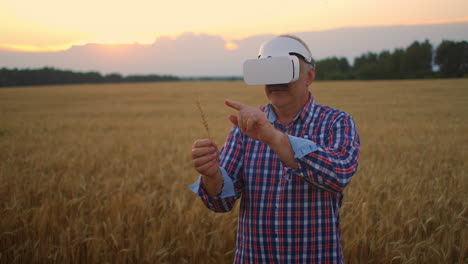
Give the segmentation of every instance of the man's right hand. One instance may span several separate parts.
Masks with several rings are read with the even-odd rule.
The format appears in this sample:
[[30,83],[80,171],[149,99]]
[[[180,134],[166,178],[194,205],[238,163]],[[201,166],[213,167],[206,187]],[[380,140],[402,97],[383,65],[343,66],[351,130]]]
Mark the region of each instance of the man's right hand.
[[221,173],[219,166],[219,153],[217,145],[212,140],[206,139],[199,139],[194,142],[192,149],[192,162],[195,169],[202,175],[203,179],[203,184],[205,188],[209,195],[213,197],[217,195],[221,192],[223,181]]
[[199,139],[194,142],[192,149],[192,162],[195,169],[201,174],[205,176],[212,177],[216,176],[219,171],[219,154],[217,145],[212,140],[208,139]]

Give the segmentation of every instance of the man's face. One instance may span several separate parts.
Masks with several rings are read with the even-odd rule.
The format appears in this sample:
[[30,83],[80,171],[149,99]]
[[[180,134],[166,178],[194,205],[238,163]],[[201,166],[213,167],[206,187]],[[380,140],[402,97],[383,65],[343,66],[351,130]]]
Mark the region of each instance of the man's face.
[[280,109],[290,107],[294,108],[303,106],[307,102],[308,98],[308,87],[312,82],[315,76],[314,70],[309,68],[309,66],[300,58],[300,66],[301,68],[299,78],[295,82],[286,84],[265,85],[265,93],[267,97],[273,106]]

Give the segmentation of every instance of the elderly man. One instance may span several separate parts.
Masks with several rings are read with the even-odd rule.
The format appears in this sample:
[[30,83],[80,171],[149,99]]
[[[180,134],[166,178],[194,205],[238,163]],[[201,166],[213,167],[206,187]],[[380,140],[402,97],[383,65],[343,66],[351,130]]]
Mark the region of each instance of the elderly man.
[[244,79],[249,84],[264,84],[265,93],[271,104],[258,108],[226,99],[226,105],[238,111],[236,115],[228,117],[234,125],[220,153],[214,142],[208,139],[195,140],[192,150],[193,165],[201,175],[197,182],[190,186],[208,208],[216,212],[227,212],[231,210],[236,200],[242,197],[239,213],[235,263],[343,263],[340,228],[340,209],[343,197],[343,189],[347,186],[357,169],[360,150],[359,138],[352,117],[344,112],[316,103],[308,88],[315,79],[315,66],[309,49],[303,41],[295,36],[283,35],[266,42],[261,46],[258,59],[246,61],[244,65]]

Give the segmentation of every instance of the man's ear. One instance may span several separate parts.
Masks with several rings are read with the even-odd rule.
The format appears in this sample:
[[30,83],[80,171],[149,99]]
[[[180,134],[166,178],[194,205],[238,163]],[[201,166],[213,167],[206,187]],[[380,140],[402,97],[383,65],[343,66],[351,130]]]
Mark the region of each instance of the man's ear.
[[307,71],[307,83],[306,81],[307,86],[310,86],[311,84],[315,79],[315,69],[312,68]]

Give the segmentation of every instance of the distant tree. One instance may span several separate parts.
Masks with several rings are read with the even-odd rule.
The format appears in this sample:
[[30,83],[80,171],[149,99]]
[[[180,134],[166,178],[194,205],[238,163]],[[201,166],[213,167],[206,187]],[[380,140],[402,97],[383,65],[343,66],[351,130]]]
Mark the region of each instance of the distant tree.
[[382,51],[378,56],[377,60],[376,69],[376,74],[375,78],[378,79],[394,79],[395,77],[395,73],[393,72],[392,65],[392,54],[388,51]]
[[346,58],[339,58],[334,57],[321,60],[316,63],[316,80],[342,80],[351,78],[350,71],[351,68]]
[[351,69],[351,67],[348,61],[345,57],[343,57],[338,60],[339,71],[340,70],[342,72],[349,72]]
[[405,55],[405,51],[402,49],[394,49],[396,50],[392,53],[390,58],[391,70],[393,78],[391,79],[401,79],[405,78],[405,75],[403,71],[403,59]]
[[432,59],[433,49],[431,45],[427,39],[425,42],[421,43],[417,41],[413,42],[406,50],[402,62],[402,71],[405,78],[422,78],[430,76],[432,72]]
[[170,81],[177,81],[181,79],[175,76],[167,75],[134,75],[123,77],[117,73],[113,73],[103,76],[98,72],[93,71],[89,72],[76,72],[65,70],[60,70],[48,67],[37,69],[10,69],[4,68],[0,69],[0,87],[11,86],[39,85],[60,84],[91,83],[120,82],[147,82]]
[[105,83],[106,82],[112,82],[110,83],[122,82],[124,79],[121,74],[115,73],[111,73],[109,74],[108,74],[103,77]]
[[436,48],[435,64],[439,66],[440,77],[462,77],[468,74],[468,42],[466,41],[456,42],[445,40]]
[[103,81],[103,79],[102,75],[98,72],[90,71],[92,72],[87,72],[83,73],[84,83],[99,83]]
[[367,64],[373,64],[377,63],[378,59],[378,55],[376,53],[369,52],[365,54],[364,54],[359,57],[355,58],[353,68],[355,71],[359,69],[361,67]]
[[181,79],[175,76],[167,75],[130,75],[124,78],[124,80],[127,82],[149,82],[168,81],[178,81]]
[[379,74],[378,63],[378,55],[375,53],[369,52],[365,54],[364,54],[359,57],[355,58],[353,67],[354,75],[357,79],[361,79],[365,80],[370,79],[376,79]]

